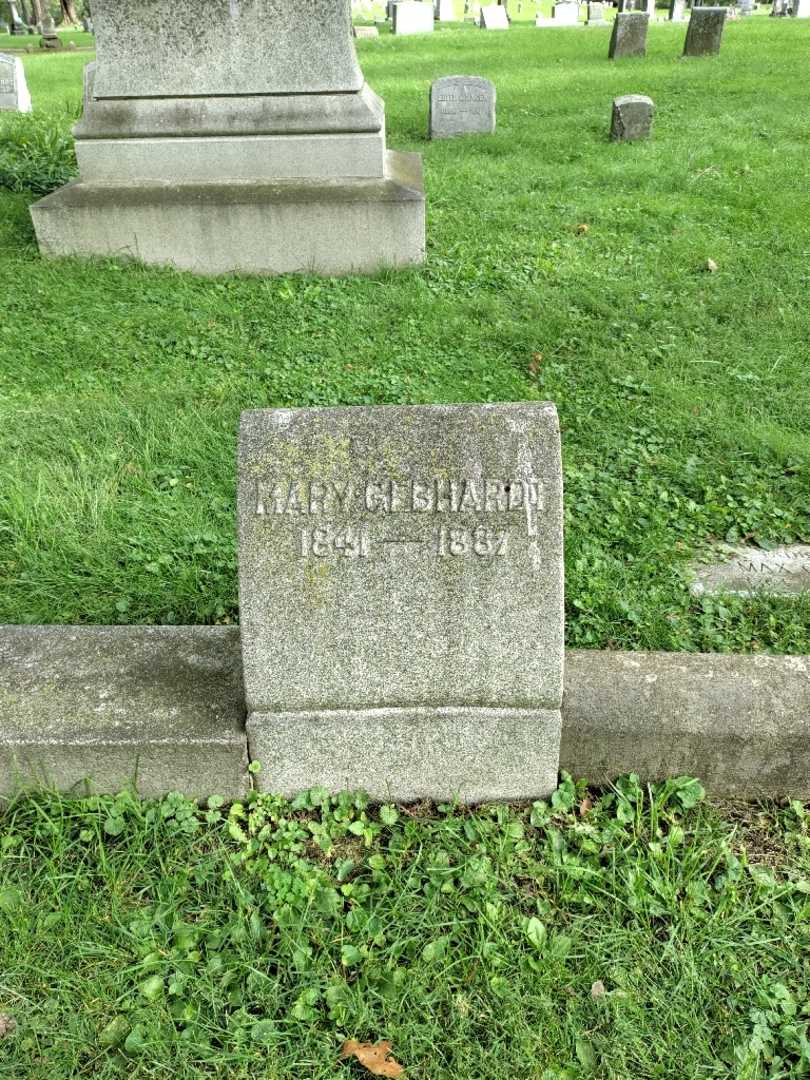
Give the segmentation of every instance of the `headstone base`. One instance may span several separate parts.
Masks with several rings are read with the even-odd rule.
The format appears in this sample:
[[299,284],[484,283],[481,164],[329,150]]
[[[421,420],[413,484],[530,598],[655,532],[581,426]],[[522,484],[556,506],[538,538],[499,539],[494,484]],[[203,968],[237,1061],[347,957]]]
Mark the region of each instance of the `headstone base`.
[[496,800],[521,800],[547,797],[557,786],[562,713],[552,710],[449,709],[406,708],[285,714],[251,713],[247,725],[251,759],[263,765],[255,779],[260,790],[291,796],[319,785],[333,792],[362,789],[375,800],[400,802],[457,800],[467,804]]
[[383,178],[322,182],[293,180],[269,183],[127,185],[73,182],[30,207],[40,250],[44,256],[130,257],[148,264],[170,266],[202,274],[237,272],[267,274],[306,272],[328,275],[362,273],[423,263],[425,254],[425,197],[420,156],[387,150]]

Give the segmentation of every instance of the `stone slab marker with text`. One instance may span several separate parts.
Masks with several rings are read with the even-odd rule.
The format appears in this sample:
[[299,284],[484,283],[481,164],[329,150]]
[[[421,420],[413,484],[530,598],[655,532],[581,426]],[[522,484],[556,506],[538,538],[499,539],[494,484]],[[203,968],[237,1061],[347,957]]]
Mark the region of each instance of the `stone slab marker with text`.
[[242,415],[239,457],[239,548],[241,629],[251,755],[264,764],[258,779],[263,789],[287,795],[320,784],[332,790],[363,788],[379,800],[460,799],[466,802],[545,796],[556,786],[563,686],[563,551],[560,434],[553,404],[497,405],[374,407],[250,411]]

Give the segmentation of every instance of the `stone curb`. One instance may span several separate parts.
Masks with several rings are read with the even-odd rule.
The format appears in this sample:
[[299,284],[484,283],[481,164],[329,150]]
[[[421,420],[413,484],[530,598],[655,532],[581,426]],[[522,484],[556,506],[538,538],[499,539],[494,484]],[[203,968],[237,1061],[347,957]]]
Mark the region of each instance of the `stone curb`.
[[[134,779],[142,795],[158,795],[175,789],[198,799],[214,793],[239,798],[249,786],[239,629],[235,627],[44,627],[0,626],[0,794],[8,795],[33,781],[66,790],[85,790],[88,777],[95,792],[115,791]],[[600,785],[633,770],[645,781],[683,774],[698,776],[713,795],[753,799],[767,797],[810,798],[810,657],[607,652],[568,650],[560,768]],[[270,762],[264,762],[263,787],[273,787]]]

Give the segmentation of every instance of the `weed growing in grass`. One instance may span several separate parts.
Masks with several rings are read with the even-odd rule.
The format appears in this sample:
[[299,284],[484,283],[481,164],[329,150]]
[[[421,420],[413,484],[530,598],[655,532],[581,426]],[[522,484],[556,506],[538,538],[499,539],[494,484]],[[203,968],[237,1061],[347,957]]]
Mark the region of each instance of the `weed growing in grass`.
[[762,812],[756,828],[770,839],[770,865],[748,860],[745,827],[736,834],[690,778],[644,787],[631,775],[610,791],[592,795],[566,777],[550,800],[523,807],[372,807],[364,796],[313,791],[291,802],[255,793],[231,807],[214,797],[201,809],[179,796],[143,803],[132,797],[73,799],[37,796],[11,804],[0,819],[0,1011],[18,1025],[0,1044],[0,1070],[15,1077],[96,1076],[334,1077],[343,1039],[391,1039],[409,1077],[430,1079],[531,1077],[537,1080],[583,1080],[587,1077],[794,1077],[809,1069],[807,981],[810,976],[810,820],[803,805]]
[[71,115],[63,111],[58,113],[11,114],[0,118],[0,187],[18,193],[29,192],[35,195],[45,195],[73,179],[77,172],[74,142],[70,132]]

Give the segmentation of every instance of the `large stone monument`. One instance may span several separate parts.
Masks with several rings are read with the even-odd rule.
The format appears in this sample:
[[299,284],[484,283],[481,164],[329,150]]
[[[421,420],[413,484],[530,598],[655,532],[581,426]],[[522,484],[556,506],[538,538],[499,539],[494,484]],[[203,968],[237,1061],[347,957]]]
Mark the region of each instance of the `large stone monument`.
[[527,798],[546,796],[556,784],[563,682],[563,575],[560,437],[555,406],[545,403],[496,405],[373,407],[251,411],[242,415],[239,457],[239,552],[241,633],[251,755],[264,765],[258,779],[263,789],[287,795],[320,784],[332,790],[362,788],[382,800]]
[[417,264],[424,260],[424,195],[420,157],[386,150],[384,104],[365,83],[355,54],[348,3],[338,0],[209,0],[202,20],[197,0],[95,0],[93,9],[98,61],[86,68],[84,115],[75,130],[80,179],[33,205],[32,215],[42,254],[123,255],[204,273],[238,271],[273,273],[301,271],[338,274]]
[[0,111],[31,112],[32,106],[31,98],[27,86],[22,61],[17,57],[0,54]]

